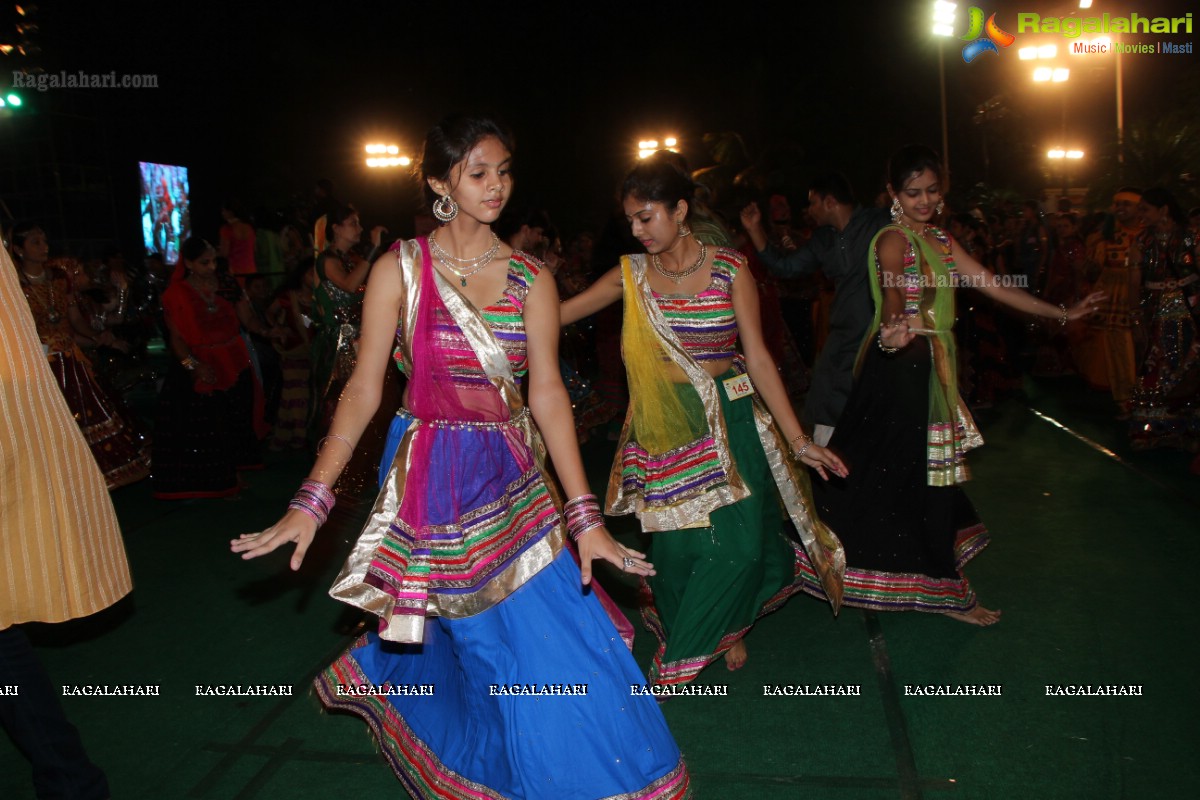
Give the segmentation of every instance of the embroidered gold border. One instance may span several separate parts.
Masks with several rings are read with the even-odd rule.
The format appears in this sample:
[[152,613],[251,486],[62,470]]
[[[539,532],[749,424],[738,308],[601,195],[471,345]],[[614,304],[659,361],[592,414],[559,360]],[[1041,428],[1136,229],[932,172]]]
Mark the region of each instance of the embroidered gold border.
[[720,405],[716,382],[687,352],[670,327],[654,299],[646,275],[646,260],[644,255],[637,254],[622,257],[623,278],[634,282],[637,308],[625,308],[624,314],[644,313],[663,346],[663,350],[699,394],[719,460],[727,476],[727,484],[667,509],[647,510],[641,495],[629,496],[624,493],[621,478],[620,459],[629,438],[632,410],[628,411],[617,445],[617,461],[611,473],[606,499],[607,513],[614,515],[635,513],[646,532],[673,530],[707,525],[707,516],[712,510],[729,505],[750,495],[737,470],[727,446],[728,437]]
[[[397,599],[364,581],[376,551],[399,512],[408,473],[411,469],[411,442],[422,423],[416,419],[405,434],[370,515],[348,559],[330,591],[332,597],[358,607],[388,621],[380,636],[389,641],[422,642],[425,615],[392,615]],[[435,283],[445,305],[473,349],[489,379],[507,403],[513,421],[532,453],[555,507],[561,511],[561,496],[545,469],[545,446],[529,414],[523,413],[525,407],[506,355],[481,315],[451,283],[434,270]],[[429,593],[425,614],[463,617],[475,615],[498,603],[553,561],[564,545],[564,530],[560,519],[548,534],[525,551],[499,575],[467,596],[439,595],[435,590]],[[421,250],[418,240],[405,241],[397,254],[402,287],[400,310],[402,329],[401,343],[407,363],[412,364],[411,342],[419,303]]]

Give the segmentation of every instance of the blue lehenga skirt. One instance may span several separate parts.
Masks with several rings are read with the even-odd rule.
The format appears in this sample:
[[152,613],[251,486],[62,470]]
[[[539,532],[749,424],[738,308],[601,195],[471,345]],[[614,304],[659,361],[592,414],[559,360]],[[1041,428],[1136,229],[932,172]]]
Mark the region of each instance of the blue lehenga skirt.
[[[478,614],[463,618],[429,617],[422,644],[403,644],[382,640],[373,632],[362,637],[314,682],[327,707],[357,713],[370,725],[396,775],[415,798],[507,798],[527,800],[596,800],[603,798],[677,800],[691,796],[689,775],[654,697],[643,693],[644,677],[595,594],[581,589],[580,570],[566,550],[499,603]],[[389,434],[384,463],[389,466],[408,420],[400,416]]]

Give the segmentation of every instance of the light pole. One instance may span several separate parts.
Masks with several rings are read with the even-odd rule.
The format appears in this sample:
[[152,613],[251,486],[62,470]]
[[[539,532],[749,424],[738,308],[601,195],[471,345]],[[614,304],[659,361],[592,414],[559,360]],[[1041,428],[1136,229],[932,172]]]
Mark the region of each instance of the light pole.
[[[1061,86],[1062,92],[1060,103],[1061,112],[1060,141],[1066,140],[1067,134],[1067,115],[1069,94],[1066,90],[1066,84],[1070,77],[1070,69],[1062,66],[1043,65],[1034,67],[1032,74],[1032,81],[1037,84],[1057,84]],[[1017,52],[1021,61],[1052,61],[1058,56],[1058,47],[1054,44],[1043,44],[1045,45],[1023,47]],[[1057,147],[1047,154],[1050,159],[1063,159],[1063,196],[1067,196],[1067,158],[1082,158],[1082,152],[1077,150],[1063,150]],[[1068,153],[1080,155],[1064,155]]]
[[933,8],[933,22],[932,33],[939,38],[937,43],[941,109],[942,152],[943,166],[945,173],[943,191],[949,191],[950,165],[948,146],[948,125],[945,72],[943,39],[953,35],[957,4],[946,0],[935,0]]
[[[1038,83],[1045,83],[1064,84],[1069,80],[1070,70],[1065,67],[1052,67],[1044,66],[1035,68],[1033,72],[1033,82]],[[1060,136],[1066,137],[1067,127],[1067,103],[1069,96],[1064,87],[1061,102],[1061,123]],[[1052,51],[1054,46],[1050,46]]]

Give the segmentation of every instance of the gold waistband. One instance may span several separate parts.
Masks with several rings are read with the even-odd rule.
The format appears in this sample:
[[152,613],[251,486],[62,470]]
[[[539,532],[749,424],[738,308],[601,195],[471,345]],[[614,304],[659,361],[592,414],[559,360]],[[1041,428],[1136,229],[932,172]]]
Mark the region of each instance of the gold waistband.
[[526,406],[508,420],[491,421],[448,420],[444,419],[422,420],[403,407],[397,412],[397,416],[403,416],[427,426],[452,430],[471,429],[502,429],[522,426],[525,420],[530,414],[529,410]]

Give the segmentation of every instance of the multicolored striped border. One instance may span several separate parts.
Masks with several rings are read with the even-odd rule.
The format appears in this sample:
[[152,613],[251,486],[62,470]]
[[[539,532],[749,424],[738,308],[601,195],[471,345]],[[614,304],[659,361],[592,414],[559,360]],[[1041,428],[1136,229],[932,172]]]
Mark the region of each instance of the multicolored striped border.
[[[877,611],[920,611],[936,613],[968,613],[977,606],[977,598],[966,577],[960,574],[958,578],[937,578],[917,573],[896,573],[858,568],[847,564],[844,582],[843,605]],[[955,547],[956,566],[959,570],[990,543],[990,536],[982,522],[957,532]],[[805,556],[803,560],[801,578],[805,592],[815,597],[825,599],[818,576]]]
[[[641,583],[641,613],[643,624],[655,637],[659,645],[652,662],[649,673],[650,683],[656,685],[677,685],[689,683],[706,667],[720,657],[749,632],[753,623],[722,637],[712,653],[672,662],[663,662],[667,641],[667,634],[653,600],[653,594],[644,578]],[[806,591],[807,571],[811,572],[811,565],[802,549],[793,543],[792,548],[796,554],[794,580],[766,601],[755,616],[755,621],[781,608],[790,597],[800,591]]]
[[[359,715],[367,724],[380,745],[388,764],[409,793],[420,800],[510,800],[494,790],[466,778],[447,767],[424,741],[419,738],[386,697],[375,695],[337,695],[336,686],[364,686],[370,684],[349,650],[314,679],[314,687],[325,708]],[[596,800],[689,800],[693,797],[687,765],[681,757],[675,768],[642,789]],[[366,636],[357,640],[351,650],[366,644]],[[570,761],[564,761],[564,769],[570,769]]]

